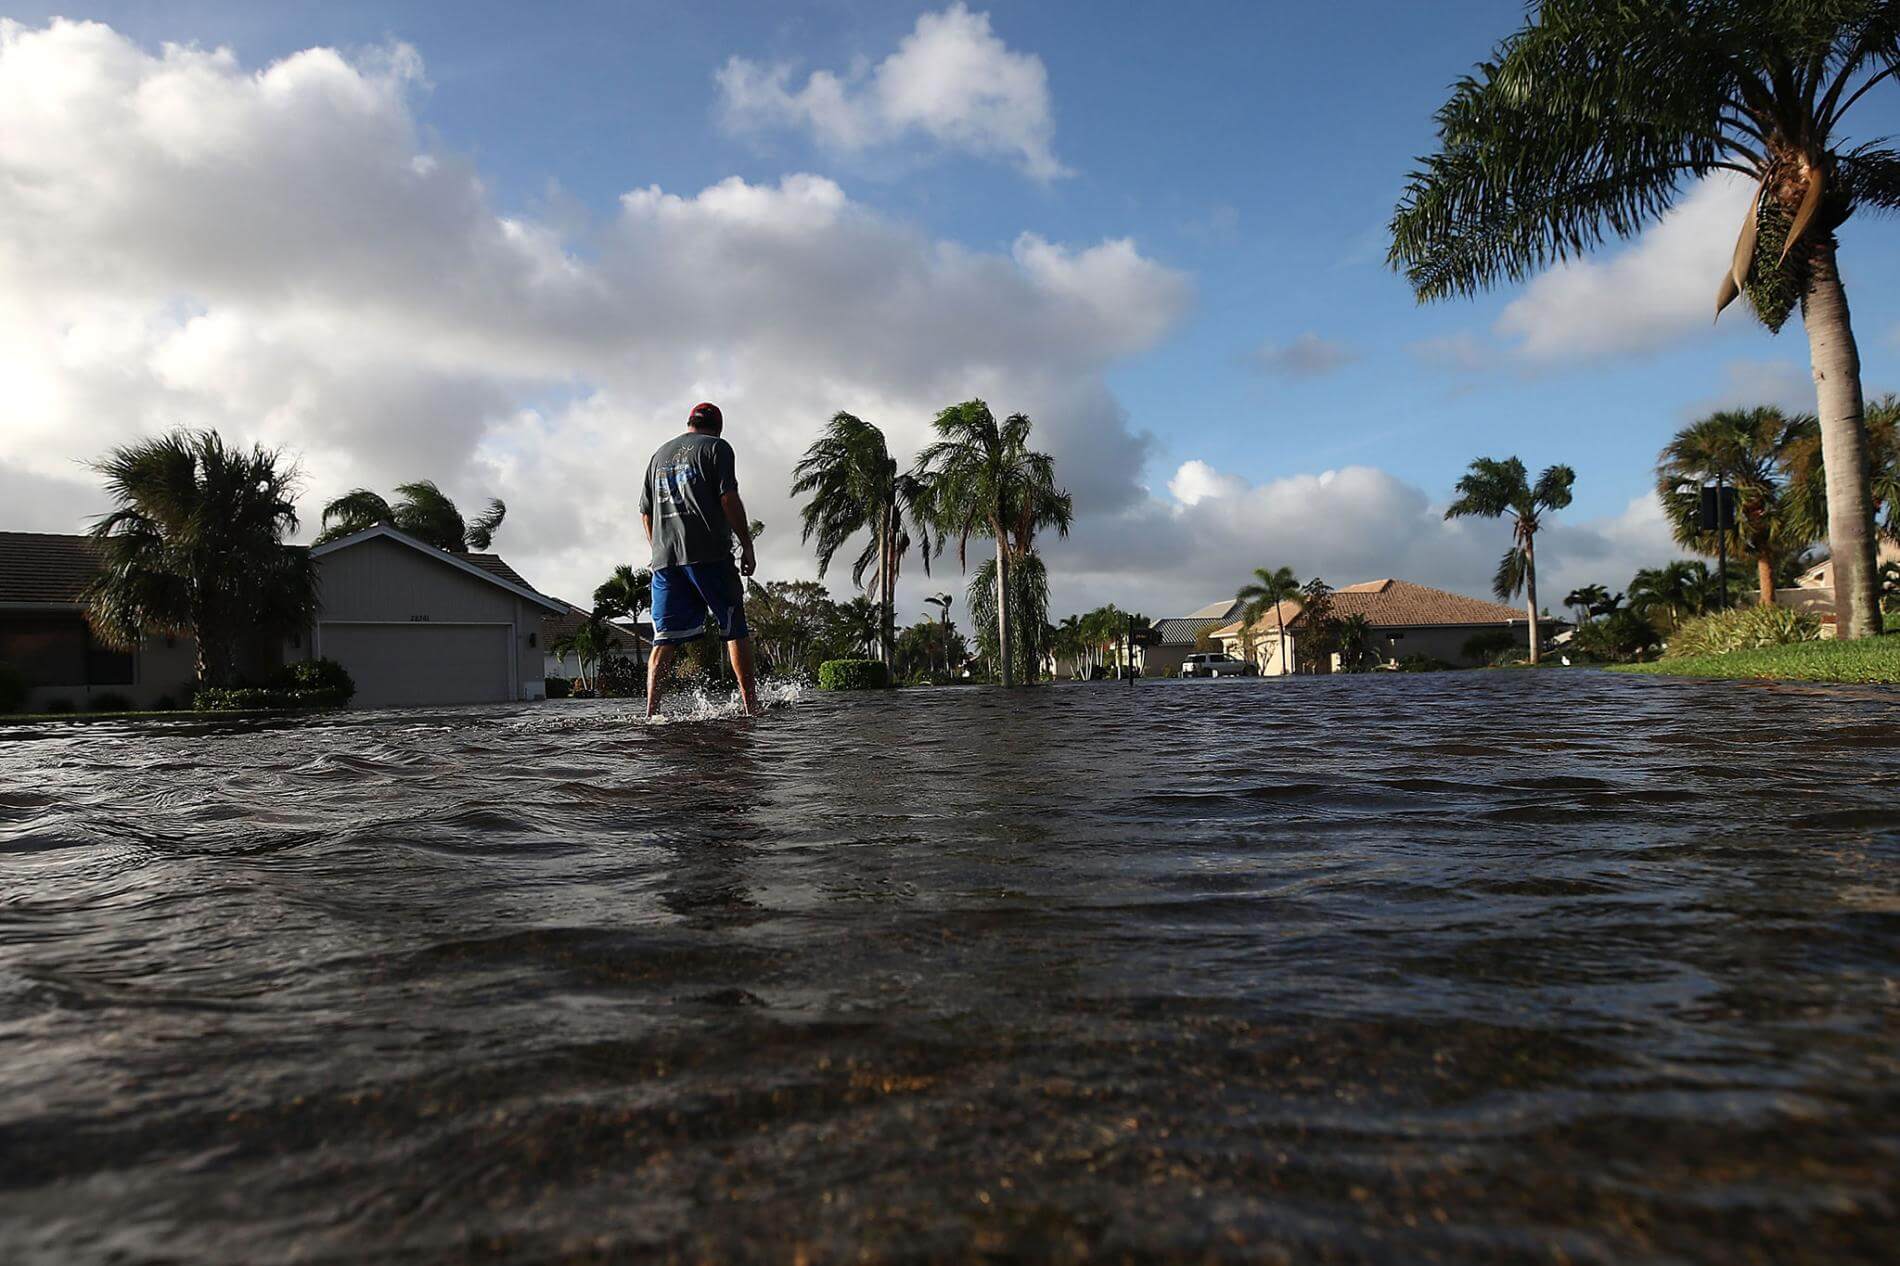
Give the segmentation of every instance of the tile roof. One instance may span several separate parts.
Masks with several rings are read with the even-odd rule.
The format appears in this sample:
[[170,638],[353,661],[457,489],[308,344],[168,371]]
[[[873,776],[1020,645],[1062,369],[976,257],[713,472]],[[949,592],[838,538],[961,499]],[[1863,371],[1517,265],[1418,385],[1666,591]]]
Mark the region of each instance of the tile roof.
[[539,591],[511,567],[498,555],[482,553],[467,553],[457,556],[484,571],[527,589]]
[[1155,620],[1152,626],[1159,635],[1161,645],[1192,646],[1197,642],[1200,636],[1213,630],[1222,623],[1222,618],[1171,617]]
[[89,536],[16,532],[0,532],[0,603],[55,604],[76,604],[85,585],[98,569],[97,554]]
[[[1346,586],[1332,592],[1332,608],[1338,618],[1362,614],[1373,627],[1470,626],[1493,625],[1526,619],[1523,609],[1400,580],[1385,578]],[[1297,601],[1281,603],[1281,614],[1289,628],[1295,628],[1302,609]],[[1220,629],[1216,635],[1231,637],[1241,632],[1238,620]],[[1277,626],[1271,611],[1266,615],[1265,628]]]

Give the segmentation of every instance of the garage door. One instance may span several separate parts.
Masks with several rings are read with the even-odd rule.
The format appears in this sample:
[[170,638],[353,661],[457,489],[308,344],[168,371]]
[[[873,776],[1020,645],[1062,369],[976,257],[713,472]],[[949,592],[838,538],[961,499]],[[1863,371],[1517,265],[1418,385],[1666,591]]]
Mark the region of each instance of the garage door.
[[510,627],[493,625],[359,624],[325,622],[321,628],[321,655],[342,664],[356,684],[355,707],[496,702],[512,700],[509,670]]

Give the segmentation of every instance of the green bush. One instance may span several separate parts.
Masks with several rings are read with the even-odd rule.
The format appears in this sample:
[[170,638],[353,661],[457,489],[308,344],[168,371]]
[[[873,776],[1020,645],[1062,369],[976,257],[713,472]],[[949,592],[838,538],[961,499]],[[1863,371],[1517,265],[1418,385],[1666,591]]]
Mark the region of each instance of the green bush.
[[1821,629],[1820,619],[1809,612],[1782,606],[1749,606],[1691,620],[1678,628],[1672,636],[1662,658],[1666,660],[1713,655],[1819,640]]
[[547,699],[561,699],[569,697],[572,686],[571,680],[567,678],[558,676],[550,676],[545,679],[545,695]]
[[1462,659],[1473,662],[1497,663],[1500,657],[1522,648],[1522,640],[1509,629],[1492,629],[1475,634],[1466,640],[1461,648]]
[[826,661],[820,665],[818,683],[821,689],[840,691],[885,689],[891,684],[886,666],[881,661],[866,659],[840,659]]
[[116,692],[104,692],[93,696],[87,702],[88,710],[96,712],[124,712],[133,710],[132,702],[126,695]]
[[286,710],[309,708],[342,706],[347,698],[330,689],[294,689],[278,687],[201,687],[194,693],[193,706],[196,711]]
[[[272,677],[270,688],[280,691],[311,695],[317,698],[316,706],[343,706],[355,695],[355,684],[345,668],[329,658],[295,662],[287,665]],[[291,706],[314,706],[309,703]]]
[[1640,616],[1628,609],[1619,609],[1600,618],[1580,625],[1568,645],[1568,649],[1584,657],[1605,663],[1634,663],[1650,657],[1658,639],[1655,629]]
[[1410,654],[1398,659],[1396,664],[1397,672],[1432,672],[1448,670],[1453,666],[1435,658],[1424,654]]
[[10,664],[0,662],[0,713],[17,712],[23,707],[26,694],[26,686],[24,676]]

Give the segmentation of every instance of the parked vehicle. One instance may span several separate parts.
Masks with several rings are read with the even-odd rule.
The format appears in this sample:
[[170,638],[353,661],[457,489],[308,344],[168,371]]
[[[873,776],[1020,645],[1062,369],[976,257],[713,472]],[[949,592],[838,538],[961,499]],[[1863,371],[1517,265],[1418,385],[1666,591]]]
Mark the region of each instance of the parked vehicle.
[[1228,677],[1257,675],[1257,668],[1253,664],[1223,653],[1202,653],[1189,655],[1184,661],[1180,670],[1180,676],[1184,678],[1205,677]]

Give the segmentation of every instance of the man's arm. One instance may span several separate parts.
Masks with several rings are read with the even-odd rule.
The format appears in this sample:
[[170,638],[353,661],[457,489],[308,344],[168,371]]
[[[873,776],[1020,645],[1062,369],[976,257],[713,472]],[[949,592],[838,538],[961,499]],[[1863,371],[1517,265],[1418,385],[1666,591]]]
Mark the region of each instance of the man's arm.
[[642,517],[647,542],[651,547],[653,532],[653,522],[651,513],[643,512]]
[[721,496],[720,502],[728,523],[740,542],[741,550],[740,570],[744,576],[753,576],[756,566],[755,551],[745,507],[738,491],[734,489]]

